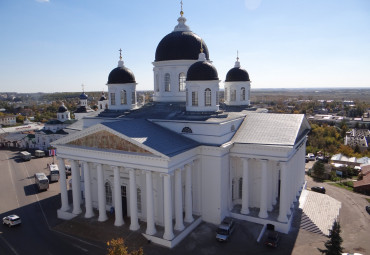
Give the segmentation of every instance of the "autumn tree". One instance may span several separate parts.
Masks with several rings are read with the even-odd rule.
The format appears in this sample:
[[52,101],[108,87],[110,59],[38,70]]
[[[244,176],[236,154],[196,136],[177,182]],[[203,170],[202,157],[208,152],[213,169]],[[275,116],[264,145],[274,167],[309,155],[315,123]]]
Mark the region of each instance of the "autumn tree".
[[123,238],[119,238],[117,239],[112,239],[111,241],[107,242],[108,250],[108,251],[107,255],[143,255],[144,253],[142,248],[140,248],[137,250],[132,251],[128,251],[128,247],[125,244]]

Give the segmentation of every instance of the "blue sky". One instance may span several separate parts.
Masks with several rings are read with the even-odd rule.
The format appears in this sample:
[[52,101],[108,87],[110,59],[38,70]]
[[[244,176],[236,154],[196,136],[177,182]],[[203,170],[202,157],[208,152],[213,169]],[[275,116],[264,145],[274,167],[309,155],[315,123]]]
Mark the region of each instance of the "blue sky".
[[[122,47],[124,64],[133,71],[138,83],[137,90],[153,90],[153,62],[157,45],[166,34],[172,32],[179,16],[180,1],[172,0],[142,1],[104,0],[0,0],[0,92],[10,91],[21,92],[48,92],[81,91],[81,84],[85,85],[85,91],[107,91],[106,84],[109,72],[116,67],[119,56],[118,50]],[[217,69],[220,80],[224,81],[227,72],[234,64],[238,49],[242,67],[247,70],[252,81],[252,88],[269,88],[370,87],[370,0],[232,0],[228,1],[202,0],[183,0],[184,15],[191,30],[201,36],[207,44],[210,54],[210,58]]]

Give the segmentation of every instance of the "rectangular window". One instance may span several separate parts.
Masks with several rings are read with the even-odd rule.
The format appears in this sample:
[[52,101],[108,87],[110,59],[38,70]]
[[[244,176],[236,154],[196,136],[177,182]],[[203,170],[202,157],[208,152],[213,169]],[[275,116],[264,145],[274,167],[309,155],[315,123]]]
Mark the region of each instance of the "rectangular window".
[[193,91],[192,94],[192,106],[198,106],[198,92],[197,91]]
[[225,88],[224,95],[224,101],[228,101],[228,90],[229,89]]
[[219,105],[219,91],[216,91],[216,105]]
[[115,101],[115,93],[110,93],[111,99],[111,105],[115,105],[116,104]]
[[242,192],[243,180],[241,177],[239,180],[239,190],[238,191],[240,200],[242,197]]
[[231,98],[230,101],[236,101],[236,90],[231,90],[231,96],[230,94]]
[[132,92],[132,98],[131,98],[132,100],[132,104],[136,104],[136,96],[135,92]]

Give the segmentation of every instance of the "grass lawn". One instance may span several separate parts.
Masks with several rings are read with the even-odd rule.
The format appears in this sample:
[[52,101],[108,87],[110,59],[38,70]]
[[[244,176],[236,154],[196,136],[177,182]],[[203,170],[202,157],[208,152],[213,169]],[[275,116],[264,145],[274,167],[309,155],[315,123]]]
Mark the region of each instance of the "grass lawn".
[[345,189],[353,192],[353,187],[347,186],[342,183],[328,183],[328,184],[339,187],[339,188],[343,188]]

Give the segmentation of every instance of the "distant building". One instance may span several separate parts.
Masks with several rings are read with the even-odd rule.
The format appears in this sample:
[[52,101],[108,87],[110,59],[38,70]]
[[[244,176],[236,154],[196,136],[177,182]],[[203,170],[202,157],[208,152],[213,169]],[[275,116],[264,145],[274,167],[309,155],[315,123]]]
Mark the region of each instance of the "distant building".
[[83,117],[91,115],[95,113],[95,111],[90,108],[88,104],[88,95],[83,92],[79,97],[80,102],[78,107],[74,113],[75,119],[77,119],[78,120],[83,118]]
[[344,139],[344,145],[347,145],[353,148],[355,148],[357,145],[361,152],[368,150],[368,144],[370,137],[370,131],[367,129],[352,129],[351,131],[347,132],[346,136]]
[[8,126],[15,125],[16,123],[16,116],[11,116],[7,115],[5,116],[0,116],[0,125],[4,125]]

